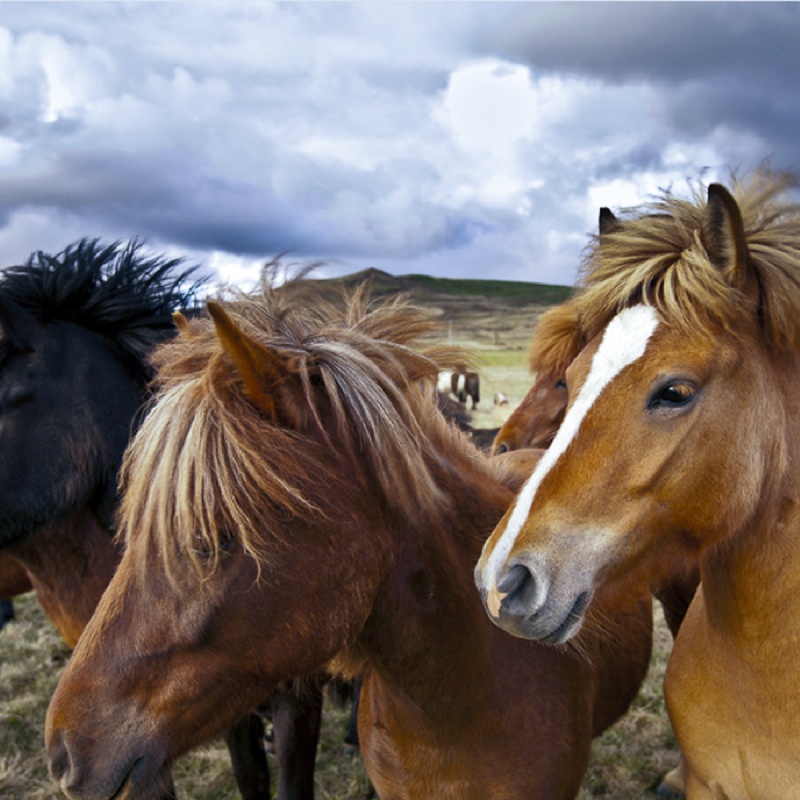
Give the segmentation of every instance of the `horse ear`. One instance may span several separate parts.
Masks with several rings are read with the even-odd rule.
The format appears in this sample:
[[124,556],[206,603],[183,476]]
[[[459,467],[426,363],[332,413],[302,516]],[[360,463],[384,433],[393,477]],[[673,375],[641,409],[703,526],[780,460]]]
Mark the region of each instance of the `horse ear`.
[[601,236],[609,233],[618,228],[619,224],[619,220],[608,207],[601,207],[599,213],[599,233]]
[[188,329],[189,323],[186,317],[179,311],[175,311],[172,315],[173,320],[179,332],[179,333],[183,333]]
[[703,241],[711,261],[722,271],[731,285],[742,290],[746,290],[750,277],[750,261],[741,212],[735,200],[728,190],[719,184],[710,184],[708,188],[708,198],[703,225]]
[[259,410],[271,419],[277,420],[279,410],[276,401],[280,390],[288,388],[294,381],[294,377],[279,356],[240,330],[218,303],[209,300],[207,307],[214,323],[217,335],[224,349],[232,359],[242,379],[246,393]]
[[34,350],[40,336],[39,326],[33,314],[18,304],[7,295],[0,292],[0,342],[6,343],[17,350]]

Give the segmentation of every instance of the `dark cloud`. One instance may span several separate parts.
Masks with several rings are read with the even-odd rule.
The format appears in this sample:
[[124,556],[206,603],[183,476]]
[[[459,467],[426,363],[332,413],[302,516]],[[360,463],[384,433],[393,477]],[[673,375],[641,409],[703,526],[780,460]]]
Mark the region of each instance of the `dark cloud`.
[[141,236],[177,250],[241,260],[282,251],[402,271],[572,281],[586,235],[595,228],[597,204],[630,204],[662,185],[729,167],[751,167],[768,157],[776,167],[800,167],[800,104],[795,84],[800,68],[800,6],[774,3],[204,3],[153,3],[0,3],[0,248],[39,247],[63,229],[63,235]]
[[777,90],[793,90],[800,61],[800,50],[797,46],[800,29],[800,7],[795,3],[725,2],[570,2],[520,4],[508,20],[486,32],[483,44],[488,50],[530,64],[534,69],[564,71],[594,79],[624,83],[641,80],[666,85],[735,75],[767,82]]
[[[796,132],[800,127],[800,95],[796,86],[800,69],[800,7],[797,3],[727,2],[670,2],[644,3],[572,2],[523,4],[504,24],[487,32],[483,46],[492,52],[526,63],[539,72],[554,71],[621,85],[643,83],[658,88],[666,136],[700,139],[725,126],[732,132],[756,136],[764,142],[764,156],[771,156],[776,166],[796,168],[800,165],[800,144]],[[744,156],[734,151],[727,154],[732,158]]]

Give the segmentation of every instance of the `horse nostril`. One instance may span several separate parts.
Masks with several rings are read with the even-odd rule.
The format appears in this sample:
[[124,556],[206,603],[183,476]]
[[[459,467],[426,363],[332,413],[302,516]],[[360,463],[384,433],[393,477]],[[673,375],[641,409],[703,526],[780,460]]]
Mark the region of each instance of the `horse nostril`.
[[504,596],[502,606],[506,612],[515,616],[528,615],[535,611],[536,601],[536,581],[530,569],[522,564],[516,564],[510,567],[498,584],[498,589]]
[[502,442],[496,449],[496,454],[503,454],[509,451],[509,447],[508,446],[505,442]]

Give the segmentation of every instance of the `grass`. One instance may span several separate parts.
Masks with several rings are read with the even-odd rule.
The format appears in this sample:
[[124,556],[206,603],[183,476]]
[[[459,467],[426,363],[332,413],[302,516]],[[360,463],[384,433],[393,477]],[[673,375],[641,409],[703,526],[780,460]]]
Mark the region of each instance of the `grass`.
[[[0,796],[5,800],[56,800],[63,797],[47,774],[42,739],[47,704],[69,654],[31,594],[16,601],[18,620],[0,632]],[[658,610],[653,658],[647,679],[627,715],[594,742],[590,767],[578,799],[632,800],[650,796],[661,775],[677,763],[677,753],[664,708],[661,683],[671,640]],[[360,756],[343,754],[342,737],[348,711],[326,703],[316,774],[316,797],[320,800],[362,800],[367,796],[369,784]],[[180,800],[234,800],[239,797],[231,773],[227,751],[221,741],[213,741],[179,760],[174,773]],[[275,769],[274,759],[270,756],[270,768]]]
[[[42,741],[46,706],[69,654],[30,594],[16,602],[18,620],[0,632],[0,797],[4,800],[55,800],[62,797],[47,774]],[[591,764],[578,799],[630,800],[656,796],[651,791],[663,774],[677,763],[677,752],[664,707],[661,684],[672,641],[657,608],[654,652],[649,674],[628,714],[593,744]],[[364,800],[370,787],[360,757],[342,754],[342,739],[347,713],[328,703],[324,714],[322,738],[317,760],[316,791],[317,800]],[[526,351],[488,349],[481,352],[482,401],[472,420],[476,427],[497,427],[524,395],[531,381],[525,365]],[[238,797],[226,749],[220,741],[214,741],[179,760],[175,772],[179,800],[233,800]],[[494,410],[491,401],[494,391],[503,391],[510,399],[509,406]],[[276,769],[270,756],[270,767]]]
[[416,274],[404,276],[409,282],[433,292],[458,295],[465,297],[488,297],[499,298],[516,303],[535,302],[544,305],[549,305],[562,302],[568,298],[573,291],[572,287],[531,282],[472,279],[449,279]]

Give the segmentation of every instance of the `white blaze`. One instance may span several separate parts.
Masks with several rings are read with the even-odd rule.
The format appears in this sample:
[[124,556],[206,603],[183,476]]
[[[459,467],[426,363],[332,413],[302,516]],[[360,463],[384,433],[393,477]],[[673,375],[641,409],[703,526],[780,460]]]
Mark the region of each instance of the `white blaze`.
[[505,563],[528,516],[539,485],[578,433],[581,423],[605,387],[627,366],[635,362],[644,354],[648,342],[659,323],[655,311],[649,306],[639,305],[621,311],[607,326],[600,345],[593,358],[589,374],[551,444],[518,495],[506,528],[487,562],[487,589],[496,589],[498,571]]

